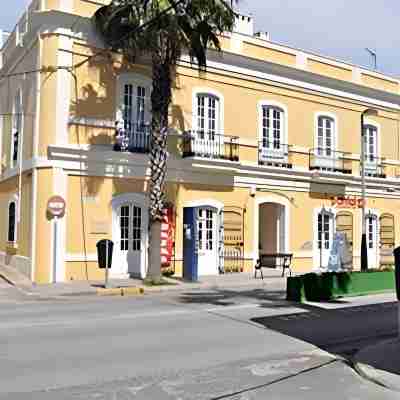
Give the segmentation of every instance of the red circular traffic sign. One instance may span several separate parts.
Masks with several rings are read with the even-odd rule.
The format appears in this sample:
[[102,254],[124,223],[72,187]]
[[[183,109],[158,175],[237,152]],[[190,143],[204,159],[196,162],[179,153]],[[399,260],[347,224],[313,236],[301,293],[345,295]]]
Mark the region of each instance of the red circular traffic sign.
[[66,204],[65,200],[61,196],[55,195],[57,196],[53,196],[48,200],[47,207],[47,212],[53,217],[61,217],[63,216],[65,212]]

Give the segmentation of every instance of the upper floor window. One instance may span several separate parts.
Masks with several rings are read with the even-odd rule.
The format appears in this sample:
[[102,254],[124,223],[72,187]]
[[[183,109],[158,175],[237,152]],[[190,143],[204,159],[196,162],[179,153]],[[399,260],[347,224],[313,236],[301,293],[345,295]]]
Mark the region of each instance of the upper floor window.
[[12,243],[15,242],[16,224],[16,204],[13,200],[9,205],[8,210],[8,237],[7,241]]
[[336,127],[335,121],[332,117],[326,116],[319,116],[317,124],[317,151],[318,155],[330,157],[334,156],[335,145]]
[[281,108],[273,106],[262,106],[262,147],[270,149],[281,149],[282,143],[284,136],[285,125],[284,112]]
[[134,152],[143,152],[148,151],[150,144],[150,124],[151,120],[150,101],[151,90],[150,79],[142,76],[130,73],[120,75],[118,83],[119,102],[117,112],[117,130],[116,143],[114,147],[115,150],[128,150]]
[[135,86],[132,84],[124,84],[123,115],[124,129],[131,131],[143,131],[145,125],[150,122],[146,116],[146,97],[147,95],[145,86]]
[[219,134],[221,125],[220,116],[220,102],[218,97],[214,95],[208,94],[198,94],[196,100],[196,125],[197,135],[202,138],[206,138],[211,140],[215,140],[215,134]]
[[364,138],[365,142],[364,144],[365,156],[365,160],[368,162],[372,163],[376,162],[378,155],[378,147],[377,143],[378,139],[378,131],[376,126],[371,125],[367,124],[368,125],[364,125]]

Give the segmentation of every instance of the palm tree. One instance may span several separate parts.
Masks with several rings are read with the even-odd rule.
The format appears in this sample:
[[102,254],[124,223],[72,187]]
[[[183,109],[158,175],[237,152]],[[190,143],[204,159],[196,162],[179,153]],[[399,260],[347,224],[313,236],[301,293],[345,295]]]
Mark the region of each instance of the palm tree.
[[160,241],[162,212],[164,204],[164,192],[168,153],[167,148],[168,122],[169,108],[172,101],[172,83],[176,65],[182,54],[186,52],[197,64],[199,69],[205,69],[207,62],[206,56],[209,46],[220,50],[220,42],[218,36],[223,32],[232,31],[235,20],[235,15],[231,4],[223,0],[112,0],[110,4],[99,9],[93,17],[97,29],[110,50],[122,53],[130,62],[134,62],[140,56],[147,56],[151,57],[152,80],[151,106],[152,110],[150,163],[151,167],[150,198],[149,214],[150,230],[149,263],[148,278],[159,279],[161,275]]

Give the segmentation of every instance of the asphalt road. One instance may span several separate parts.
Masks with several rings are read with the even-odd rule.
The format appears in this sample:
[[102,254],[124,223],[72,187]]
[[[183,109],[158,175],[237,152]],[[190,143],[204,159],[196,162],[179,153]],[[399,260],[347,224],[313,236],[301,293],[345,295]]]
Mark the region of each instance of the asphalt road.
[[[326,400],[337,398],[339,389],[342,399],[395,399],[399,396],[362,379],[347,365],[324,352],[317,350],[315,346],[347,355],[357,347],[394,334],[396,329],[396,304],[388,302],[374,305],[337,304],[340,308],[327,310],[312,306],[296,306],[281,300],[283,293],[259,290],[194,291],[184,294],[155,295],[136,298],[76,299],[33,302],[0,303],[0,399],[189,399],[318,399],[323,393]],[[327,387],[340,380],[341,387],[330,394]],[[381,302],[392,298],[380,298]]]

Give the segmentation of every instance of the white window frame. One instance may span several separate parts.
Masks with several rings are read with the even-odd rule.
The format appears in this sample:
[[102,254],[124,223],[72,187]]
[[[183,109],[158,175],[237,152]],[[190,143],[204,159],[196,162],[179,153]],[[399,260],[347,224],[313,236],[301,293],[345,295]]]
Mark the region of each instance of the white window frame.
[[334,128],[332,140],[332,150],[333,152],[338,151],[339,129],[338,119],[335,113],[329,112],[323,111],[325,112],[317,112],[315,113],[314,124],[314,149],[318,149],[318,133],[319,119],[322,117],[328,118],[333,120],[334,124]]
[[[124,95],[125,85],[132,84],[134,88],[134,93],[133,95],[135,100],[132,105],[132,111],[134,116],[133,120],[135,120],[137,114],[136,99],[137,98],[136,93],[138,87],[144,87],[146,91],[147,96],[146,97],[147,101],[145,101],[145,125],[151,124],[151,91],[152,87],[151,80],[152,79],[147,76],[131,72],[127,73],[123,73],[119,75],[116,80],[116,121],[123,121],[124,105]],[[147,114],[146,111],[146,106],[147,108]]]
[[283,117],[282,121],[283,127],[281,130],[280,140],[280,144],[287,145],[289,144],[288,139],[289,125],[288,112],[288,108],[285,104],[272,100],[262,100],[258,102],[258,139],[259,151],[263,151],[262,155],[260,152],[260,157],[265,157],[265,161],[272,160],[282,160],[283,156],[285,153],[285,148],[278,149],[268,148],[262,146],[263,138],[263,111],[265,107],[269,107],[273,108],[278,109],[283,112]]
[[197,100],[199,95],[210,96],[217,98],[219,103],[219,108],[217,117],[219,118],[218,124],[218,128],[215,133],[219,135],[224,135],[224,109],[225,105],[224,96],[219,92],[213,89],[205,87],[198,87],[193,89],[192,96],[192,130],[197,131],[197,122],[198,118],[197,111],[197,104],[198,106]]
[[262,143],[263,137],[263,111],[264,107],[270,107],[280,109],[283,113],[283,128],[281,134],[280,142],[283,144],[288,144],[289,121],[288,120],[288,107],[284,104],[276,101],[270,100],[261,100],[258,104],[258,141]]
[[[10,168],[14,168],[18,163],[20,158],[21,152],[21,141],[23,133],[24,125],[23,104],[22,91],[19,87],[14,97],[12,116],[10,148]],[[17,154],[17,158],[18,159],[14,160],[14,150],[15,152],[14,143],[14,138],[16,126],[18,123],[18,118],[20,118],[19,122],[18,141]],[[19,108],[17,110],[17,102]]]
[[[364,127],[369,126],[376,128],[376,147],[377,151],[376,153],[376,157],[379,158],[381,157],[381,125],[378,123],[368,118],[365,118],[364,121]],[[368,161],[365,163],[368,164]],[[360,158],[361,160],[361,156],[360,154]]]

